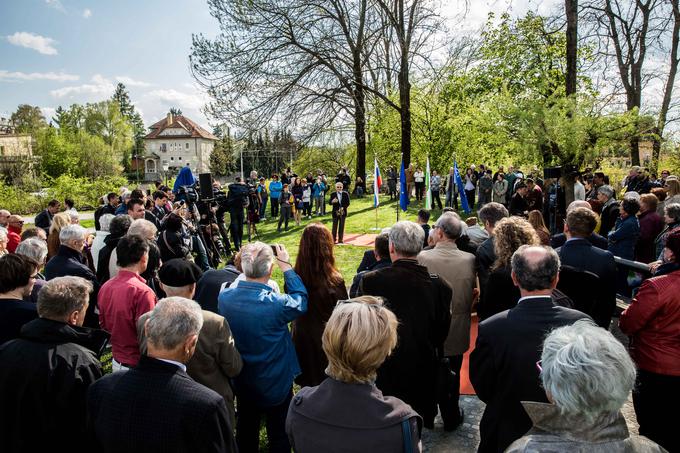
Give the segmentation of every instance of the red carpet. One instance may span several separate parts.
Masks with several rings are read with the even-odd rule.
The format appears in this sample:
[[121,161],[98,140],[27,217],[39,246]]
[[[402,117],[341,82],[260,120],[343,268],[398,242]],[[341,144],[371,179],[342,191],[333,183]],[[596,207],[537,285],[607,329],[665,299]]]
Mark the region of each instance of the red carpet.
[[472,385],[469,379],[469,356],[474,347],[477,338],[478,324],[478,319],[476,315],[473,315],[470,333],[470,347],[464,356],[463,363],[461,368],[460,393],[464,395],[474,395],[476,394]]
[[345,244],[359,246],[372,247],[374,243],[375,239],[377,235],[368,233],[370,234],[345,234],[343,240]]

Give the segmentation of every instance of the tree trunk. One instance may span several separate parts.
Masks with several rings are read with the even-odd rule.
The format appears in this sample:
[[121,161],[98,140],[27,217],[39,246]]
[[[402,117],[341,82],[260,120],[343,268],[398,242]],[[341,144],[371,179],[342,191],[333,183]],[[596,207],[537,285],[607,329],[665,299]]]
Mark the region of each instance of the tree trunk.
[[658,128],[654,128],[654,136],[652,146],[652,159],[650,165],[650,173],[657,173],[661,148],[662,140],[661,133]]
[[631,166],[640,166],[639,149],[639,131],[637,130],[638,126],[636,120],[635,125],[635,134],[631,137],[629,142],[630,146]]
[[356,172],[355,176],[361,177],[365,182],[366,172],[366,125],[365,102],[365,95],[363,87],[363,82],[361,68],[355,66],[354,76],[355,80],[354,92],[355,112],[354,116],[355,122],[356,159]]
[[578,11],[578,0],[565,0],[565,8],[567,20],[566,43],[567,71],[566,69],[566,95],[570,96],[575,94],[577,89],[577,43]]
[[400,107],[401,127],[401,145],[402,157],[405,168],[410,164],[411,154],[411,132],[412,126],[411,122],[410,99],[410,86],[408,66],[408,56],[406,52],[402,52],[401,65],[399,75]]

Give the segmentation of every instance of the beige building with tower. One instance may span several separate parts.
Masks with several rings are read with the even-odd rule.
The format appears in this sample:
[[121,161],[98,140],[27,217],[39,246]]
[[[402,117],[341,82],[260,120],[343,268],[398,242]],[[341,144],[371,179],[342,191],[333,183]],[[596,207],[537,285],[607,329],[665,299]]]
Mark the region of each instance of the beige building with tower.
[[218,138],[185,116],[168,113],[167,117],[150,126],[151,131],[144,139],[144,155],[139,157],[137,164],[140,170],[144,170],[144,180],[149,181],[163,178],[164,173],[177,174],[180,168],[189,164],[194,174],[209,172],[210,158],[214,145]]

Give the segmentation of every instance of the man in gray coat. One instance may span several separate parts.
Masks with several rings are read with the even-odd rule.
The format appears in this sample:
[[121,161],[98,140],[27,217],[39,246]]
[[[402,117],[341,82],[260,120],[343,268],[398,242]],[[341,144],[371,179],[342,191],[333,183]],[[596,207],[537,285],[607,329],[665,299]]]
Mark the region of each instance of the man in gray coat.
[[450,212],[445,212],[437,221],[434,227],[436,242],[434,249],[422,251],[418,256],[418,262],[427,268],[430,273],[439,275],[453,290],[451,301],[451,321],[448,335],[444,345],[443,355],[448,358],[451,368],[456,374],[456,381],[455,386],[448,399],[438,402],[444,425],[445,430],[454,430],[463,420],[463,414],[459,407],[458,402],[460,389],[460,371],[464,354],[469,347],[472,303],[479,294],[477,286],[474,255],[457,249],[456,240],[462,235],[463,225],[457,214]]

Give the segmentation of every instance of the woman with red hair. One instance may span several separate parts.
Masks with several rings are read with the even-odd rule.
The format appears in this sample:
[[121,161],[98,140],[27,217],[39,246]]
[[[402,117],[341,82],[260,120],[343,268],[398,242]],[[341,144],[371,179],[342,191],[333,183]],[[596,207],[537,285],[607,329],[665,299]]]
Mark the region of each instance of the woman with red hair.
[[302,373],[297,377],[296,382],[301,386],[318,386],[326,377],[325,370],[328,364],[326,356],[322,348],[322,336],[325,325],[338,301],[349,299],[344,279],[336,267],[333,251],[334,245],[331,233],[328,228],[320,223],[311,223],[303,230],[295,266],[295,272],[299,275],[308,291],[308,311],[293,322],[292,329],[292,336]]

